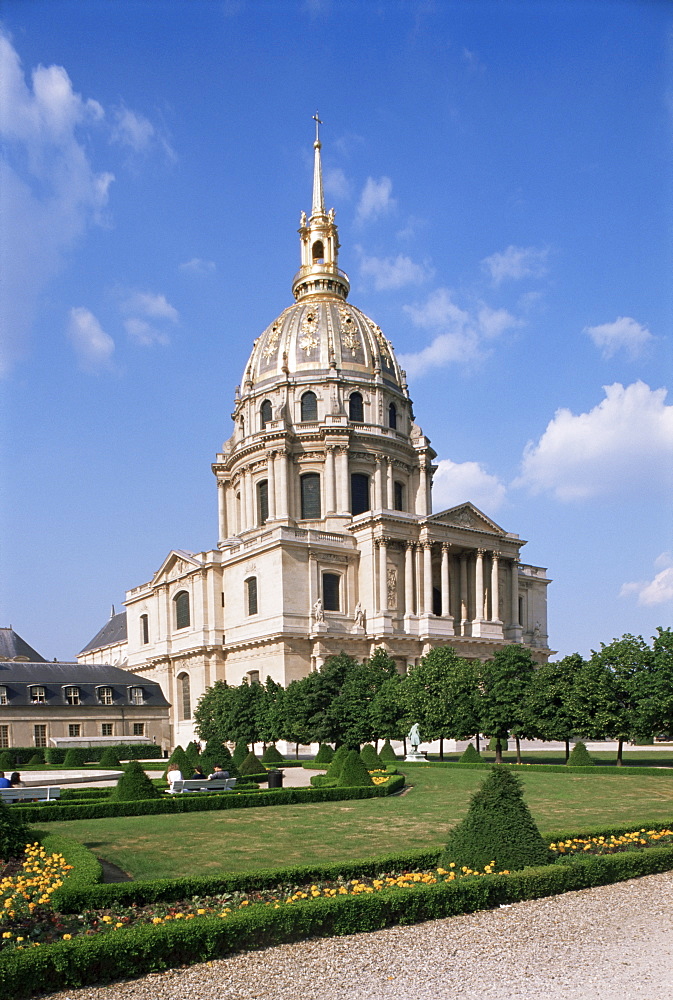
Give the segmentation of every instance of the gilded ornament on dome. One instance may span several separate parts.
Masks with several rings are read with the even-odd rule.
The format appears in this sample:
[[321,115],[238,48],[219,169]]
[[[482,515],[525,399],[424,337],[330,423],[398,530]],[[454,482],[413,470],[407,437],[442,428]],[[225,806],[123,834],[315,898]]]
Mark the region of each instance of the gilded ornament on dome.
[[319,341],[317,336],[319,317],[318,309],[309,309],[302,320],[300,328],[302,334],[299,340],[299,346],[308,356],[317,346]]
[[339,313],[341,321],[341,328],[342,332],[341,341],[343,346],[351,351],[352,357],[355,357],[359,344],[359,339],[357,335],[357,326],[349,312],[345,308],[340,308]]
[[271,359],[276,350],[280,333],[280,323],[274,323],[268,336],[266,344],[262,352],[262,355],[267,361]]

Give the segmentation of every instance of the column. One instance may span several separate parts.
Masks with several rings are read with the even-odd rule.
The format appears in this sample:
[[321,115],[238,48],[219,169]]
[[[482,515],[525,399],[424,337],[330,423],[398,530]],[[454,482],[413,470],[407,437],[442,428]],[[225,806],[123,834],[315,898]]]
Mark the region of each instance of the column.
[[247,511],[247,474],[243,471],[240,475],[239,485],[240,499],[240,530],[244,531],[248,528]]
[[279,474],[278,479],[279,492],[278,515],[281,519],[287,519],[289,510],[288,497],[287,454],[282,450],[277,453],[278,469]]
[[256,523],[254,496],[254,487],[251,472],[246,471],[245,476],[246,515],[246,528],[253,528]]
[[467,560],[468,556],[466,552],[460,554],[460,611],[461,621],[464,625],[468,619],[468,599],[467,576]]
[[517,628],[520,624],[519,619],[519,598],[518,577],[519,561],[516,556],[511,563],[511,602],[510,617],[512,626]]
[[441,612],[443,618],[451,617],[450,608],[450,586],[449,563],[449,558],[450,544],[443,544],[441,558]]
[[326,450],[325,480],[326,482],[326,514],[336,513],[336,502],[335,463],[334,446],[328,446]]
[[484,549],[478,548],[476,558],[475,581],[475,620],[480,621],[484,619],[484,587],[483,564]]
[[413,552],[414,546],[412,542],[407,542],[405,549],[405,601],[404,614],[410,614],[414,613],[414,599],[413,576]]
[[340,513],[348,514],[350,510],[350,491],[348,461],[348,451],[347,447],[339,447],[337,474],[339,482],[338,508]]
[[415,608],[418,615],[422,614],[424,610],[423,575],[423,549],[421,543],[417,543],[415,547],[415,560],[416,564],[415,569]]
[[499,614],[499,562],[500,552],[492,551],[491,579],[491,620],[495,622],[500,621]]
[[275,520],[276,516],[276,492],[275,469],[275,452],[270,452],[267,457],[267,483],[268,505],[268,520]]
[[382,467],[383,459],[379,456],[377,456],[375,462],[374,487],[374,509],[379,510],[383,508],[382,497]]
[[385,539],[381,538],[377,542],[379,550],[379,607],[380,611],[384,612],[388,610],[387,590],[387,543]]
[[394,468],[392,459],[387,459],[387,488],[386,492],[387,494],[384,505],[386,509],[394,509]]
[[414,472],[415,499],[414,500],[414,510],[417,515],[424,515],[425,513],[424,504],[425,506],[424,495],[425,484],[424,481],[424,473],[423,469],[420,465]]
[[426,541],[423,546],[424,574],[423,573],[424,589],[424,613],[427,615],[431,614],[433,609],[432,550],[432,544]]
[[222,480],[217,480],[218,494],[218,513],[219,535],[219,541],[223,541],[228,537],[227,526],[226,506],[227,496],[226,482]]

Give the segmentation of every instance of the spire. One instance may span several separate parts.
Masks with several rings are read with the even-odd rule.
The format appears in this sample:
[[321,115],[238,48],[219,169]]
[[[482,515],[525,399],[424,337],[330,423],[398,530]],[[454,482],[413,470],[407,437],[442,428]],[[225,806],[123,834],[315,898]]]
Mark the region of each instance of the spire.
[[312,216],[321,215],[325,214],[322,177],[321,154],[321,144],[319,136],[319,126],[324,123],[319,119],[318,111],[312,117],[316,124],[316,135],[314,143],[314,168],[313,191]]

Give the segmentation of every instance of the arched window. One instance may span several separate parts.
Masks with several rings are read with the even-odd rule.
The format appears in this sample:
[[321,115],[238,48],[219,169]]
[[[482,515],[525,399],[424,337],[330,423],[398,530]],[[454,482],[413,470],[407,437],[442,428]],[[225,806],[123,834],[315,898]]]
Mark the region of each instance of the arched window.
[[149,644],[149,619],[147,614],[140,615],[141,644]]
[[257,483],[258,521],[260,525],[265,524],[268,518],[268,480],[263,480]]
[[358,473],[351,474],[351,511],[354,516],[370,510],[369,493],[369,476]]
[[325,610],[330,611],[340,611],[340,575],[329,573],[323,573],[322,579],[323,585],[323,605]]
[[301,398],[301,422],[312,421],[316,421],[318,418],[317,403],[317,396],[311,391],[307,391]]
[[402,511],[405,509],[404,504],[404,486],[402,482],[396,481],[394,483],[394,510]]
[[189,595],[187,591],[181,591],[174,596],[175,618],[175,627],[177,630],[190,627],[190,606]]
[[349,420],[357,422],[364,422],[364,417],[363,398],[360,392],[353,392],[349,398]]
[[390,403],[388,410],[388,424],[390,428],[395,429],[397,428],[397,411],[396,407],[394,403]]
[[258,605],[257,582],[256,577],[251,577],[245,580],[247,604],[247,614],[250,616],[258,613]]
[[178,708],[180,720],[189,720],[191,716],[190,678],[188,674],[184,672],[177,676],[178,690]]
[[264,400],[260,409],[260,429],[264,430],[266,426],[272,419],[272,408],[270,400]]
[[318,240],[319,241],[314,242],[312,248],[312,259],[314,263],[324,260],[324,249],[323,242]]
[[317,519],[321,517],[320,478],[319,473],[306,473],[300,477],[301,497],[301,519]]

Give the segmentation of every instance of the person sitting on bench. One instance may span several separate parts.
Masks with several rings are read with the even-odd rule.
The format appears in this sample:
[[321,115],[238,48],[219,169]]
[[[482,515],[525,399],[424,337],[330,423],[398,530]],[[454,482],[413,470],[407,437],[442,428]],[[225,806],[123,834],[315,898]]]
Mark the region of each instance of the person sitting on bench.
[[223,780],[229,778],[229,772],[222,769],[221,765],[215,764],[213,767],[213,772],[209,776],[209,780]]

